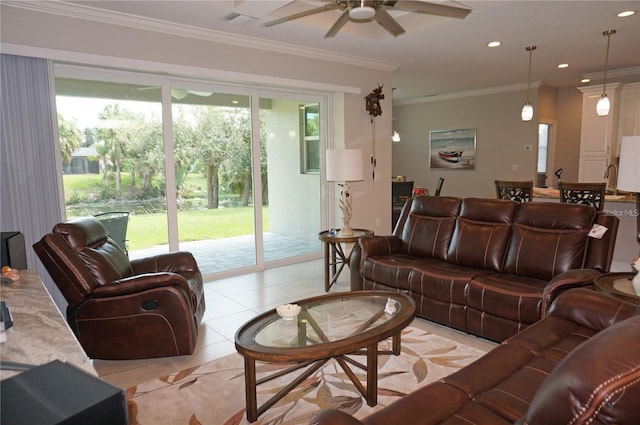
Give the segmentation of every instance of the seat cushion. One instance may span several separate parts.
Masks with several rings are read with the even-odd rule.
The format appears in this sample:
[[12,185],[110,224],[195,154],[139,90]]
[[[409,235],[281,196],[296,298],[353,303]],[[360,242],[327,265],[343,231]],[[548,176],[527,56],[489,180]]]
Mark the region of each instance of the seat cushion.
[[397,289],[406,290],[410,289],[409,276],[416,266],[439,262],[438,260],[420,257],[407,254],[397,253],[390,255],[376,255],[365,258],[362,262],[362,274],[365,279],[375,282]]
[[531,324],[540,319],[541,315],[542,293],[547,282],[537,279],[503,273],[495,273],[477,276],[469,282],[468,287],[466,301],[469,307],[474,309],[517,322]]
[[408,287],[417,304],[417,315],[458,329],[466,329],[466,292],[468,283],[475,277],[479,275],[491,273],[491,271],[472,268],[437,260],[432,260],[427,262],[415,264],[408,276]]

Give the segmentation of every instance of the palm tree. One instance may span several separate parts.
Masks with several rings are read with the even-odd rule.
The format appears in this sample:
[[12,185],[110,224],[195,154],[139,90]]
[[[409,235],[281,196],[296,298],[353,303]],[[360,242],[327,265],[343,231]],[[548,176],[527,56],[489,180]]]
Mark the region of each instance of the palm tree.
[[72,158],[73,152],[82,145],[82,135],[75,121],[68,120],[58,113],[59,140],[62,159],[64,163],[70,166]]

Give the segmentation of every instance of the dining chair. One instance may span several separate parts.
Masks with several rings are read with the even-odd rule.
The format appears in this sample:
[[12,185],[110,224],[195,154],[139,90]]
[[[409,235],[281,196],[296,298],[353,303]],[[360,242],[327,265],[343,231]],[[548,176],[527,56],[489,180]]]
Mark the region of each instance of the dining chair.
[[559,182],[560,202],[567,203],[574,203],[594,206],[598,211],[603,211],[606,189],[606,183],[584,183],[564,182]]
[[407,200],[411,198],[413,194],[414,181],[409,181],[397,182],[393,181],[392,184],[392,229],[395,225],[402,209]]
[[435,195],[436,196],[440,196],[443,184],[445,179],[442,177],[440,177],[436,186]]
[[498,199],[506,199],[521,202],[532,202],[533,185],[533,181],[515,181],[495,180],[496,195]]
[[129,212],[117,212],[108,212],[94,215],[102,224],[106,228],[107,232],[123,250],[128,257],[127,235],[126,237],[129,218]]

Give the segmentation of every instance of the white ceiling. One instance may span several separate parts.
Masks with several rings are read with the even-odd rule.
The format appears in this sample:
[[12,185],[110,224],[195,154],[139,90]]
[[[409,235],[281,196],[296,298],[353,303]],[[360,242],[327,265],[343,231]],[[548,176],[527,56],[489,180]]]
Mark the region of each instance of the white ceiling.
[[[393,74],[394,101],[527,83],[528,57],[525,47],[534,44],[532,80],[556,87],[578,86],[583,75],[590,75],[593,82],[601,82],[607,40],[601,32],[615,28],[618,33],[612,36],[609,59],[610,82],[619,76],[640,80],[640,1],[480,1],[476,0],[444,3],[472,8],[472,12],[463,20],[414,13],[396,12],[391,13],[408,32],[394,39],[375,22],[359,23],[349,22],[335,38],[325,39],[324,35],[339,15],[340,11],[329,11],[270,27],[262,26],[265,22],[300,11],[322,6],[324,2],[316,0],[278,1],[180,1],[130,0],[126,1],[83,1],[69,2],[82,9],[97,8],[117,13],[109,19],[151,19],[156,24],[172,23],[217,32],[233,33],[267,40],[373,59],[389,63],[397,67]],[[227,22],[221,18],[233,11],[257,18]],[[639,11],[636,15],[626,18],[615,17],[618,12],[629,9]],[[490,49],[485,45],[492,40],[502,40],[502,47]],[[564,62],[570,64],[568,69],[558,69],[557,65]]]

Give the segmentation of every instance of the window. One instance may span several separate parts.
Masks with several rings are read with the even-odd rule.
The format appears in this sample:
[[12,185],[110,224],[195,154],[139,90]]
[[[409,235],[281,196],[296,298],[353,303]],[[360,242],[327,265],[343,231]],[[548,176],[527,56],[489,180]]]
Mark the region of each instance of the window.
[[310,105],[300,105],[301,117],[300,121],[302,128],[300,134],[302,135],[301,140],[301,154],[302,173],[320,173],[320,141],[319,104],[312,104]]

